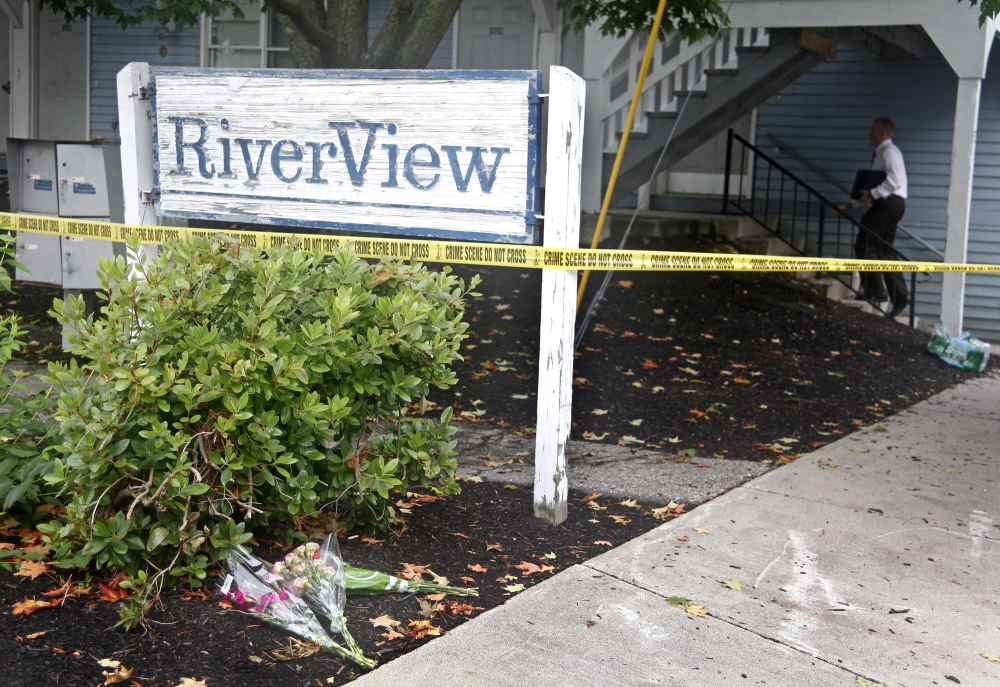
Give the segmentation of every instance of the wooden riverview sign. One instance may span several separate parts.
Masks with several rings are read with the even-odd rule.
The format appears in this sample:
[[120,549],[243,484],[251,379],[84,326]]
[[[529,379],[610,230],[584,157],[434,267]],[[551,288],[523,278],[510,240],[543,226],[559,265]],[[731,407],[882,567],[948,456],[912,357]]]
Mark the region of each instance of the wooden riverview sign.
[[537,240],[540,143],[541,73],[533,71],[343,71],[179,69],[151,69],[155,180],[153,191],[157,216],[232,221],[500,242],[527,243]]

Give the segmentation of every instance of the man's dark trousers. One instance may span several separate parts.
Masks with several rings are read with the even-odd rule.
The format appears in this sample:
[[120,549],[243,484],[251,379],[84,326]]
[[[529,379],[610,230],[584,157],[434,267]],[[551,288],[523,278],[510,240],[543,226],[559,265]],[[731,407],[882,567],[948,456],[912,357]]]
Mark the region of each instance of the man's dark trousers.
[[[862,226],[869,231],[859,230],[855,245],[856,257],[860,259],[887,260],[899,260],[898,256],[892,247],[895,237],[897,226],[905,211],[905,200],[898,196],[892,195],[885,198],[874,200],[870,208],[860,220]],[[867,298],[874,300],[886,300],[878,297],[888,289],[888,298],[893,304],[908,303],[908,289],[900,272],[861,272],[861,281]]]

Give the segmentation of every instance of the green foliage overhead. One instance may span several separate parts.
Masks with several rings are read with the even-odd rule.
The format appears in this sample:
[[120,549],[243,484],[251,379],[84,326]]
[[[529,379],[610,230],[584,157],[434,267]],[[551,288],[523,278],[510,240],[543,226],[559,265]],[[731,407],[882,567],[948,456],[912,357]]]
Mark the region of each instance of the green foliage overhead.
[[[581,31],[590,24],[599,23],[602,35],[624,37],[634,32],[650,33],[659,4],[657,0],[558,0],[558,6],[567,12],[567,25],[577,31]],[[721,28],[728,24],[726,13],[718,0],[668,0],[661,24],[661,35],[665,36],[676,30],[686,39],[695,39],[713,35]]]
[[1000,13],[1000,0],[958,0],[959,4],[969,3],[972,8],[978,7],[980,11],[980,15],[979,22],[980,26],[984,25],[987,20],[994,18]]
[[62,15],[68,23],[94,16],[108,18],[123,26],[137,25],[150,20],[163,24],[173,24],[179,27],[195,25],[199,22],[202,13],[215,17],[224,12],[231,11],[238,17],[243,17],[238,0],[129,0],[125,2],[118,0],[41,0],[41,5],[58,15]]
[[[197,584],[209,563],[250,538],[252,528],[267,527],[290,540],[301,539],[304,520],[324,514],[373,532],[394,521],[393,493],[416,484],[457,492],[450,408],[436,421],[404,416],[405,407],[420,400],[432,385],[445,388],[456,381],[451,368],[464,335],[464,284],[450,274],[395,260],[370,264],[346,250],[327,256],[286,245],[264,253],[226,240],[194,237],[165,246],[153,263],[129,267],[124,258],[102,262],[99,273],[107,302],[100,316],[87,315],[79,297],[56,303],[55,314],[69,332],[70,350],[86,362],[50,365],[48,381],[59,391],[57,456],[46,480],[65,506],[51,523],[40,525],[60,565],[124,568],[155,593],[167,572]],[[136,239],[128,246],[134,260],[140,260]]]

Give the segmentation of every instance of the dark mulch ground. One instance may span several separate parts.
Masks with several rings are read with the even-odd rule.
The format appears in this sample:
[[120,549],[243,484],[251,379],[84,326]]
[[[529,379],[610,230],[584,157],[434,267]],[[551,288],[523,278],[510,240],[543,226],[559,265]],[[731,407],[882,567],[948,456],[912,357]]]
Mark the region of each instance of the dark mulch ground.
[[[756,460],[787,460],[906,407],[969,376],[924,352],[928,336],[831,302],[785,275],[689,273],[619,273],[577,355],[573,437],[657,448],[681,457],[712,456]],[[104,680],[97,659],[111,658],[134,670],[130,684],[174,686],[187,677],[210,684],[255,687],[342,684],[355,672],[333,657],[282,658],[276,651],[289,643],[284,635],[248,617],[218,607],[217,600],[171,594],[163,599],[145,635],[115,630],[117,605],[87,595],[29,615],[12,615],[14,604],[60,585],[55,576],[43,575],[34,580],[0,571],[0,665],[8,685],[98,685]],[[510,598],[506,586],[538,583],[563,568],[623,542],[658,524],[648,509],[595,499],[606,511],[594,510],[574,494],[569,521],[556,528],[533,518],[530,492],[467,481],[462,494],[445,500],[416,501],[407,522],[375,543],[356,538],[341,542],[345,557],[355,565],[398,573],[404,563],[427,566],[455,584],[476,584],[483,594],[451,615],[435,613],[431,623],[442,632]],[[507,426],[513,431],[530,432],[534,424],[540,273],[483,267],[482,296],[471,301],[469,315],[472,325],[456,387],[431,398],[440,405],[454,404],[464,420]],[[386,661],[429,640],[406,634],[421,617],[418,598],[376,597],[349,601],[350,628],[368,653]],[[33,326],[27,359],[58,359],[58,333],[44,315],[57,291],[21,283],[12,297],[0,293],[0,311],[18,312]],[[387,630],[368,621],[384,614],[398,621],[400,638],[386,639]],[[22,547],[31,536],[9,525],[4,540]],[[260,538],[259,554],[272,561],[282,554]],[[523,576],[523,561],[553,568]],[[663,249],[692,249],[691,244],[663,243]],[[74,579],[93,587],[95,581],[78,573]]]

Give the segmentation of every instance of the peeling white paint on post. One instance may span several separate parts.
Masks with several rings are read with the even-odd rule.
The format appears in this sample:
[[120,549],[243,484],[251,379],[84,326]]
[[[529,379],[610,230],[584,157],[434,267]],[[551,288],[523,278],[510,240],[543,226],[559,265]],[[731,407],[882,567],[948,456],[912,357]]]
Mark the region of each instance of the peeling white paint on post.
[[541,73],[534,71],[258,70],[180,69],[153,69],[157,212],[163,216],[263,223],[526,244],[535,240],[538,188]]
[[[570,436],[574,328],[576,312],[577,271],[573,270],[543,269],[534,494],[535,515],[554,524],[562,523],[567,517],[568,488],[565,449]],[[579,236],[585,81],[564,67],[553,66],[549,74],[548,123],[546,153],[546,194],[543,246],[548,247],[579,248]]]
[[[121,158],[124,201],[124,224],[157,226],[159,222],[154,210],[151,195],[154,184],[153,143],[153,127],[149,94],[147,87],[150,81],[149,65],[145,63],[129,63],[117,75],[119,130],[121,138]],[[142,251],[151,258],[157,254],[158,247],[154,245],[142,245]]]

